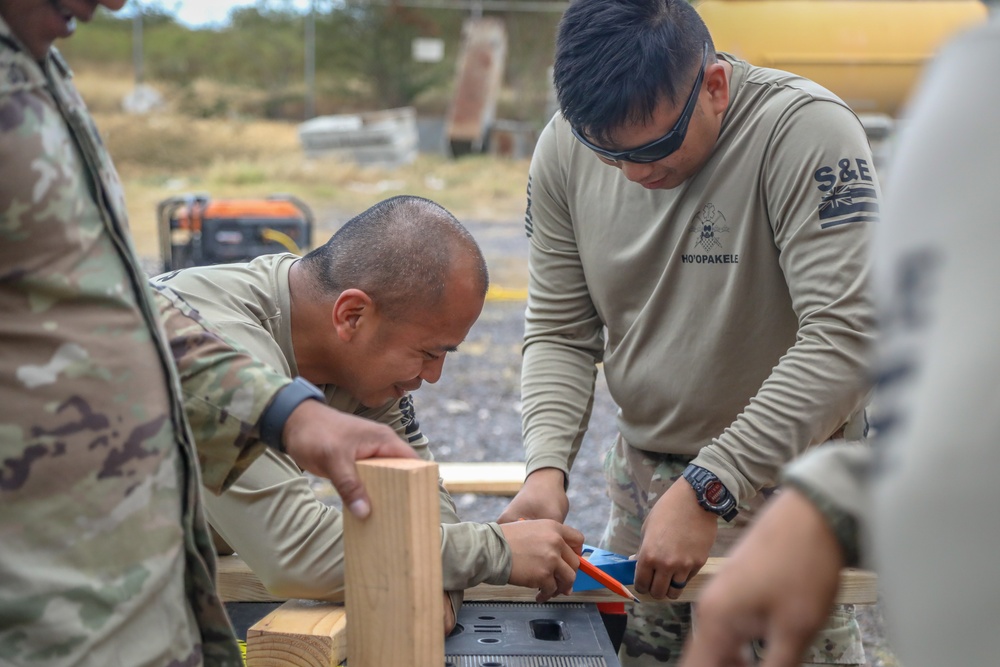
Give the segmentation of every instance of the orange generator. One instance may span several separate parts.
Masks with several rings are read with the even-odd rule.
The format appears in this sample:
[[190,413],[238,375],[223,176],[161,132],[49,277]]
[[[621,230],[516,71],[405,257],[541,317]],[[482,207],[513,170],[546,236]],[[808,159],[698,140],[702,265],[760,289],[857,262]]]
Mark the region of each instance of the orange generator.
[[248,261],[260,255],[284,252],[302,254],[310,248],[314,223],[312,212],[301,200],[289,195],[273,195],[260,199],[212,199],[206,194],[188,194],[168,198],[157,205],[158,228],[163,270],[168,271],[194,266]]

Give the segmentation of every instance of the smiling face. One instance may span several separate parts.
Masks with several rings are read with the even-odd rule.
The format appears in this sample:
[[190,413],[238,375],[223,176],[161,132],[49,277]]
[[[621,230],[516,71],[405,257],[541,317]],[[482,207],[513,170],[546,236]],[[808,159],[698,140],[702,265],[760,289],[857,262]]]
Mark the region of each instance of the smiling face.
[[351,352],[346,362],[347,367],[338,369],[339,384],[367,407],[377,407],[417,389],[425,382],[436,383],[441,376],[446,355],[458,348],[481,313],[484,302],[481,286],[466,272],[455,271],[439,303],[428,307],[415,306],[404,318],[388,318],[374,309],[368,309],[352,323]]
[[97,7],[102,5],[113,11],[118,11],[125,4],[126,0],[0,0],[0,13],[13,32],[29,51],[34,58],[42,60],[56,39],[69,37],[74,33],[77,21],[86,22],[90,21]]

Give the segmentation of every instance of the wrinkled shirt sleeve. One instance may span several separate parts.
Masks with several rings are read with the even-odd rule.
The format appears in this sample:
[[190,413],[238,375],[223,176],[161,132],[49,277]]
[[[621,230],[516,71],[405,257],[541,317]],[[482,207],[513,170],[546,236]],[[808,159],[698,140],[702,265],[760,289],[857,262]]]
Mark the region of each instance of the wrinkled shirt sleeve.
[[184,398],[184,407],[196,444],[204,486],[217,495],[227,489],[267,447],[258,437],[257,425],[261,416],[279,390],[290,383],[291,379],[256,361],[237,346],[210,329],[196,311],[167,286],[152,285],[156,303],[180,377]]

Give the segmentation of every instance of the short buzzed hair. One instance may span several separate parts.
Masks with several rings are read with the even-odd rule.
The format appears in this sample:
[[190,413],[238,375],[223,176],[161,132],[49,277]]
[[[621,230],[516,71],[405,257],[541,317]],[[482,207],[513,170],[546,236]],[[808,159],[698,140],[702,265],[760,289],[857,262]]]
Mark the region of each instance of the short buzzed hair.
[[323,245],[310,252],[300,260],[314,287],[334,298],[347,289],[359,289],[365,292],[382,313],[393,319],[403,319],[414,307],[433,306],[442,298],[453,266],[464,256],[479,280],[484,297],[489,287],[488,269],[480,248],[470,233],[452,214],[435,202],[420,197],[404,195],[384,200],[349,220]]

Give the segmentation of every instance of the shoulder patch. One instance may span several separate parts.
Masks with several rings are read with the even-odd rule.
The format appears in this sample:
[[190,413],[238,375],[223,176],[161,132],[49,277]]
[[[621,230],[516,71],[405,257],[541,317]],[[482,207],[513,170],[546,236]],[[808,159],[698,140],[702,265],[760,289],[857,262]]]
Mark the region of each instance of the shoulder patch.
[[531,206],[531,198],[532,180],[529,174],[526,190],[526,197],[527,201],[525,215],[525,230],[527,238],[531,238],[533,234],[533,220]]
[[822,166],[814,172],[814,180],[820,195],[818,210],[821,229],[858,222],[877,222],[879,215],[879,204],[871,167],[865,158],[844,158],[839,160],[835,166]]
[[402,416],[402,423],[407,440],[410,443],[416,442],[422,438],[419,425],[415,415],[415,409],[412,396],[408,394],[402,397],[399,402],[399,406]]

